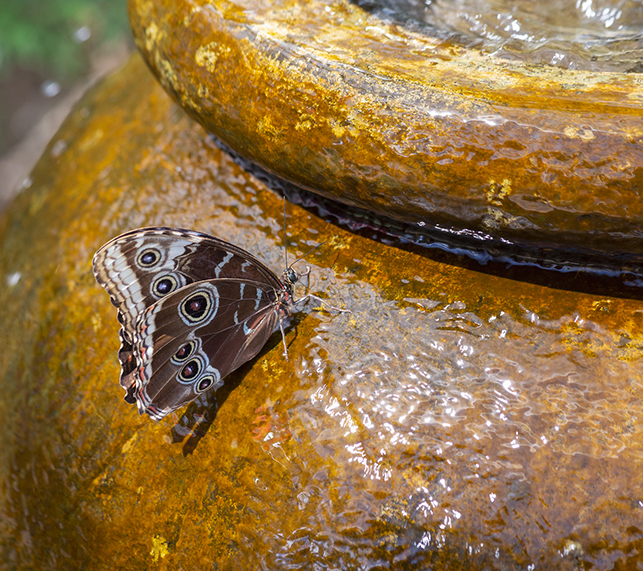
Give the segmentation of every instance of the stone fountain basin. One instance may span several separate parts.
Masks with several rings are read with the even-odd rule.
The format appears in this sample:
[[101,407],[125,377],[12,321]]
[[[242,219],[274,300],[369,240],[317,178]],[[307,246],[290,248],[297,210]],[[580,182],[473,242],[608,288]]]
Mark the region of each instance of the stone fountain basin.
[[232,149],[279,176],[324,196],[426,229],[441,229],[445,241],[456,235],[473,247],[485,247],[538,261],[561,249],[567,254],[555,257],[560,265],[576,258],[578,265],[602,265],[641,273],[643,205],[639,195],[643,184],[643,80],[641,74],[579,71],[494,59],[476,51],[412,31],[367,12],[345,0],[328,3],[309,0],[257,1],[129,0],[129,10],[136,43],[148,64],[167,91],[190,115]]
[[292,256],[330,238],[310,259],[313,292],[353,311],[336,317],[308,307],[294,317],[286,332],[291,361],[284,360],[278,332],[257,358],[226,379],[225,387],[158,423],[137,415],[118,384],[118,326],[114,309],[92,276],[90,261],[96,249],[118,233],[144,225],[172,225],[208,232],[237,243],[279,271],[283,265],[283,200],[214,145],[210,136],[170,100],[138,55],[83,98],[53,139],[26,187],[0,219],[0,416],[0,559],[8,569],[285,569],[633,569],[643,564],[643,374],[643,310],[641,301],[558,289],[483,273],[430,251],[414,251],[329,223],[313,209],[288,202],[285,241]]

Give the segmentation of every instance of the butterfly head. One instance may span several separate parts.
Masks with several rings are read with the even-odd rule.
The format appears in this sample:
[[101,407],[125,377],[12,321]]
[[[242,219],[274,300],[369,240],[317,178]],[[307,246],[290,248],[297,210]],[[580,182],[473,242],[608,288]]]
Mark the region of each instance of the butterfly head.
[[284,284],[293,285],[299,281],[299,274],[291,267],[287,267],[284,271],[282,275],[282,280]]

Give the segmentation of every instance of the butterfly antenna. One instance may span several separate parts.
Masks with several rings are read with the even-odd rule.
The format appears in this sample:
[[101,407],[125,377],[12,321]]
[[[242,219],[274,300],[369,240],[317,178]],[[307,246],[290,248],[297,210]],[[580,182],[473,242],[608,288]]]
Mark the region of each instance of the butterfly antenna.
[[285,267],[288,268],[287,253],[287,247],[286,224],[286,198],[284,193],[283,200],[283,231],[284,245]]
[[309,255],[314,251],[329,241],[330,240],[325,240],[325,241],[317,245],[310,250],[305,254],[295,260],[289,267],[291,267],[296,263],[307,257]]

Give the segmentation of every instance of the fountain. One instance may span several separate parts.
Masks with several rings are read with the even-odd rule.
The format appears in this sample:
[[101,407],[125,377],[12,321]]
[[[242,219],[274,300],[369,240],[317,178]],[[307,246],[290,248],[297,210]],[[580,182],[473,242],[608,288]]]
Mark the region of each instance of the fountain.
[[[642,564],[643,417],[643,315],[639,292],[641,85],[638,73],[557,68],[487,56],[478,48],[456,44],[453,34],[429,36],[423,26],[347,3],[130,1],[130,14],[137,43],[155,78],[139,55],[85,96],[52,141],[21,193],[0,220],[0,266],[3,344],[1,371],[0,551],[7,567],[311,569],[633,569]],[[121,401],[116,314],[91,274],[90,259],[99,245],[125,230],[150,225],[182,226],[211,233],[242,246],[278,271],[283,265],[283,246],[295,256],[328,239],[310,258],[311,291],[353,311],[335,316],[311,305],[294,315],[286,331],[290,360],[285,361],[278,332],[257,357],[226,379],[225,386],[156,423]],[[529,265],[528,279],[518,279],[506,262]],[[610,280],[610,287],[592,288],[593,275]],[[285,233],[281,192],[288,197]]]

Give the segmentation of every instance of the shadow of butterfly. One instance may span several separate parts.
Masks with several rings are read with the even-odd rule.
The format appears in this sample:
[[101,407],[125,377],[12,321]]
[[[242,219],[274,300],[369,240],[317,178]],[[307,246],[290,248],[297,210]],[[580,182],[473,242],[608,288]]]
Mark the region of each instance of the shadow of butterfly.
[[118,319],[121,324],[119,358],[122,368],[120,383],[126,391],[125,400],[157,420],[188,403],[204,392],[222,386],[224,377],[258,354],[277,326],[281,329],[286,359],[287,353],[283,324],[293,305],[310,298],[320,299],[310,295],[294,301],[293,286],[301,276],[289,265],[280,278],[268,267],[245,250],[218,238],[190,230],[158,227],[133,230],[113,239],[98,250],[93,259],[93,271],[98,283],[105,288],[118,311]]

